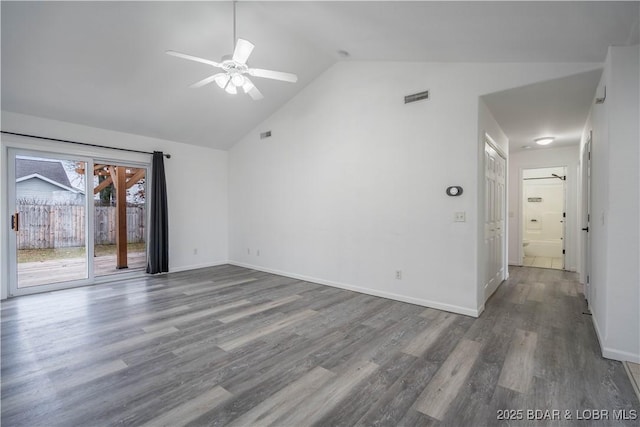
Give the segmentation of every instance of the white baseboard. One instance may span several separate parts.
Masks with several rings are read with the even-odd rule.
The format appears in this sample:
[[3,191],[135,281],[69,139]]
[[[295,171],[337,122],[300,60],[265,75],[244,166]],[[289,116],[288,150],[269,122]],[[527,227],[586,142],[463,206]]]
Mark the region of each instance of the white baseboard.
[[598,327],[597,318],[592,311],[592,320],[596,333],[601,350],[602,356],[605,358],[611,359],[619,361],[625,361],[640,364],[640,354],[636,354],[629,352],[611,348],[603,346],[603,341],[599,326]]
[[621,361],[625,361],[640,364],[640,355],[614,349],[604,347],[602,350],[602,355],[606,358]]
[[219,265],[231,264],[229,261],[225,260],[223,261],[219,261],[211,263],[206,263],[194,265],[177,267],[170,267],[170,272],[179,272],[198,269],[210,267],[221,266]]
[[450,312],[474,317],[478,317],[480,313],[477,309],[464,307],[433,301],[382,291],[342,283],[334,282],[323,279],[267,268],[250,264],[234,261],[228,261],[229,264],[283,276],[306,281],[329,286],[370,295],[399,301]]

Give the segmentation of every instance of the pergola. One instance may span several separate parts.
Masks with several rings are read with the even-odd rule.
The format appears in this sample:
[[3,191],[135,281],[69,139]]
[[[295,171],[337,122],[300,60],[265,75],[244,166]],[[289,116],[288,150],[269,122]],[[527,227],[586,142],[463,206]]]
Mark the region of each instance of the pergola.
[[[145,177],[145,168],[138,168],[106,164],[93,164],[93,175],[98,176],[107,177],[94,187],[93,192],[94,195],[113,185],[115,191],[116,209],[116,269],[122,269],[128,268],[127,261],[127,219],[126,210],[127,206],[126,195],[126,190]],[[85,175],[84,163],[78,163],[76,172]]]

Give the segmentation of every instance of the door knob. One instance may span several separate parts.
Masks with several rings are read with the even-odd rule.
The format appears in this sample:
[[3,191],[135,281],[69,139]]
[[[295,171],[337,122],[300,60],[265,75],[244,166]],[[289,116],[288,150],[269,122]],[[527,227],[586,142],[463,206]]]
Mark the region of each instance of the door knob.
[[586,228],[582,228],[582,232],[583,231],[589,232],[589,227],[584,227]]

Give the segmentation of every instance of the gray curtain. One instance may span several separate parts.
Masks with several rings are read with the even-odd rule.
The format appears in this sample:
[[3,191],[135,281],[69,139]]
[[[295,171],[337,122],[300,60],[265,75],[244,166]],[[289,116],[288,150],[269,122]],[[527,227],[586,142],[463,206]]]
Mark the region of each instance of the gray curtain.
[[164,156],[162,152],[155,151],[153,154],[152,167],[150,211],[150,230],[148,250],[148,260],[146,272],[151,274],[155,274],[169,271],[168,244],[168,220],[167,203],[166,184],[164,166]]

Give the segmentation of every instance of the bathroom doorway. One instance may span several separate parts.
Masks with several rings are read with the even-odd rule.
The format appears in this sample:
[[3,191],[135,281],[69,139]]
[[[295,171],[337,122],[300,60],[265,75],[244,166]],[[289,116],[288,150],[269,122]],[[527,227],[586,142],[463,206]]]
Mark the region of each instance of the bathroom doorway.
[[549,168],[523,169],[522,191],[523,197],[522,215],[523,256],[522,265],[532,267],[547,268],[563,270],[565,266],[566,191],[566,167],[553,167]]

